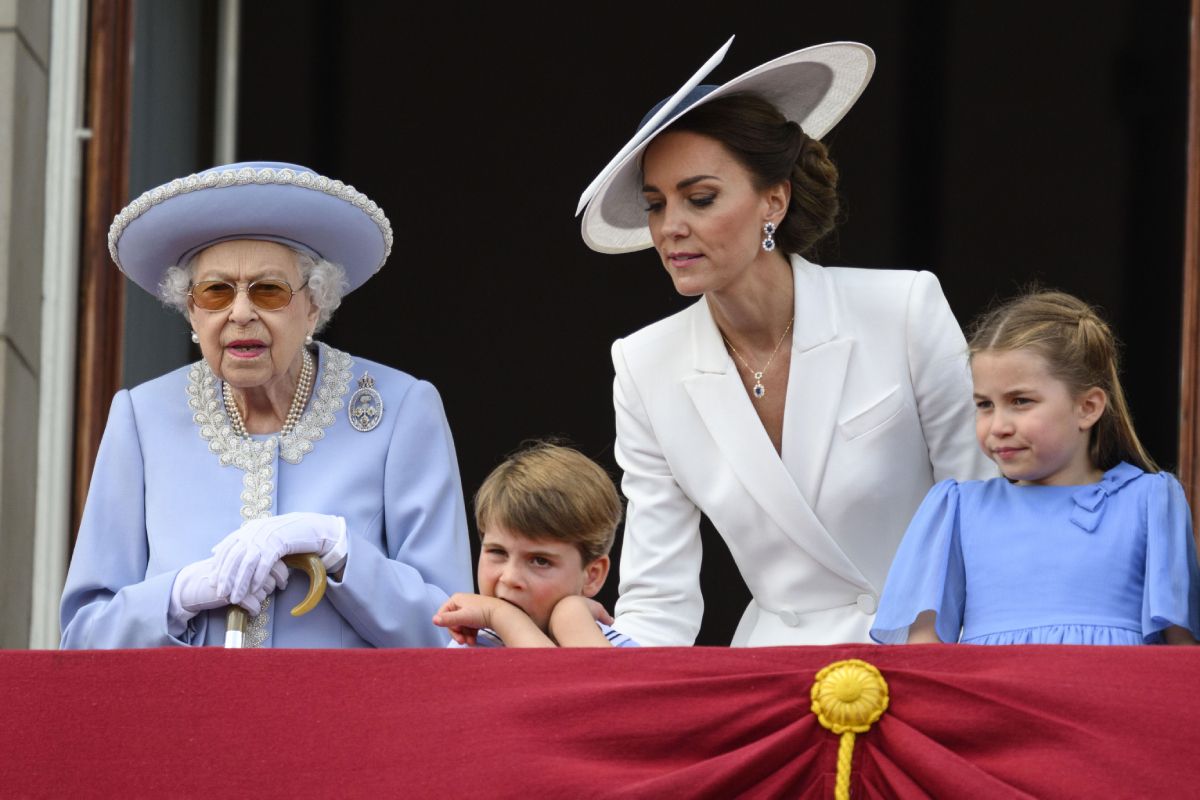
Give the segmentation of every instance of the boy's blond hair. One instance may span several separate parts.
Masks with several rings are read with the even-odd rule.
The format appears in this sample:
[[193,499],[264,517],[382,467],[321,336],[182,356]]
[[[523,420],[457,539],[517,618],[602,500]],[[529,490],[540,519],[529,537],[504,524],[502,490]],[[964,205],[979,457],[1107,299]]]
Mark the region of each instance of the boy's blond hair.
[[508,458],[491,472],[475,495],[475,519],[481,539],[489,525],[497,525],[533,539],[551,539],[572,543],[579,549],[584,566],[609,553],[622,515],[621,503],[612,479],[601,466],[575,449],[550,442],[540,441],[526,446]]

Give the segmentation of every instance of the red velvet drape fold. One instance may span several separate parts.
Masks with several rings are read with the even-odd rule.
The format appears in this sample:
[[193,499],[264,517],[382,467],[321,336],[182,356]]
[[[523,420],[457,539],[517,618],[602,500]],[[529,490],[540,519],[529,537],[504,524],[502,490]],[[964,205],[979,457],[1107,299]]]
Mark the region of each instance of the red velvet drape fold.
[[0,793],[7,797],[257,796],[326,796],[639,798],[832,797],[838,738],[820,726],[809,709],[813,675],[831,662],[856,657],[878,666],[889,684],[891,704],[883,719],[856,740],[851,796],[871,798],[1120,798],[1200,796],[1200,647],[982,647],[933,645],[909,647],[676,648],[628,650],[152,651],[0,652]]

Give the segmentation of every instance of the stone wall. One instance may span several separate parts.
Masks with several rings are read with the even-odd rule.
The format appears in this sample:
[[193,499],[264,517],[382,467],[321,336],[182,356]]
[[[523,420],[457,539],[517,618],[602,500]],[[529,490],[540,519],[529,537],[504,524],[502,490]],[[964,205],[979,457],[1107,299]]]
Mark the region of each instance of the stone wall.
[[38,406],[48,81],[51,3],[40,0],[0,0],[0,610],[0,648],[25,648],[29,642],[38,430]]

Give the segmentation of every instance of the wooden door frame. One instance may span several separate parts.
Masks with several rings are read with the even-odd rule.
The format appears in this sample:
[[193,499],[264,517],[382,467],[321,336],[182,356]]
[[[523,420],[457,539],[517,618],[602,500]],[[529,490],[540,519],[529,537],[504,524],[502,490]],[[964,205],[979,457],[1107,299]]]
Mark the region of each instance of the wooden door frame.
[[1192,0],[1190,19],[1189,73],[1187,143],[1187,181],[1185,211],[1185,237],[1183,275],[1180,422],[1178,471],[1191,505],[1194,532],[1200,532],[1200,465],[1200,349],[1200,29],[1200,0]]
[[113,395],[121,387],[125,278],[112,264],[107,247],[107,233],[112,220],[127,202],[132,111],[134,0],[90,0],[88,30],[87,123],[90,133],[84,163],[84,200],[79,285],[79,317],[76,374],[76,419],[72,498],[72,542],[79,526],[93,468]]

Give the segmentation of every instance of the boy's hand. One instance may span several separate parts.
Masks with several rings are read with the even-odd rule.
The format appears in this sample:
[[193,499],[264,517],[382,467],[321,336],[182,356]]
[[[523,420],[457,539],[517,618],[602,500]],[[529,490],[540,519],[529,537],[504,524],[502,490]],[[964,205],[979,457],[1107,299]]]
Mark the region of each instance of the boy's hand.
[[562,598],[555,606],[551,614],[550,623],[550,630],[559,647],[608,647],[612,646],[599,627],[595,624],[597,620],[611,623],[612,619],[602,605],[592,599],[577,595],[571,595]]
[[433,620],[434,624],[448,629],[453,639],[459,644],[475,646],[477,631],[482,628],[494,628],[494,618],[497,614],[497,604],[509,605],[496,598],[466,593],[456,593],[449,598],[434,615]]
[[475,645],[478,629],[488,628],[494,631],[508,647],[551,647],[555,645],[537,626],[521,608],[498,598],[468,593],[457,593],[449,598],[433,617],[434,624],[448,629],[456,642],[470,646]]
[[614,621],[613,617],[605,608],[601,603],[591,598],[580,598],[586,602],[588,608],[594,619],[607,625],[612,625]]

